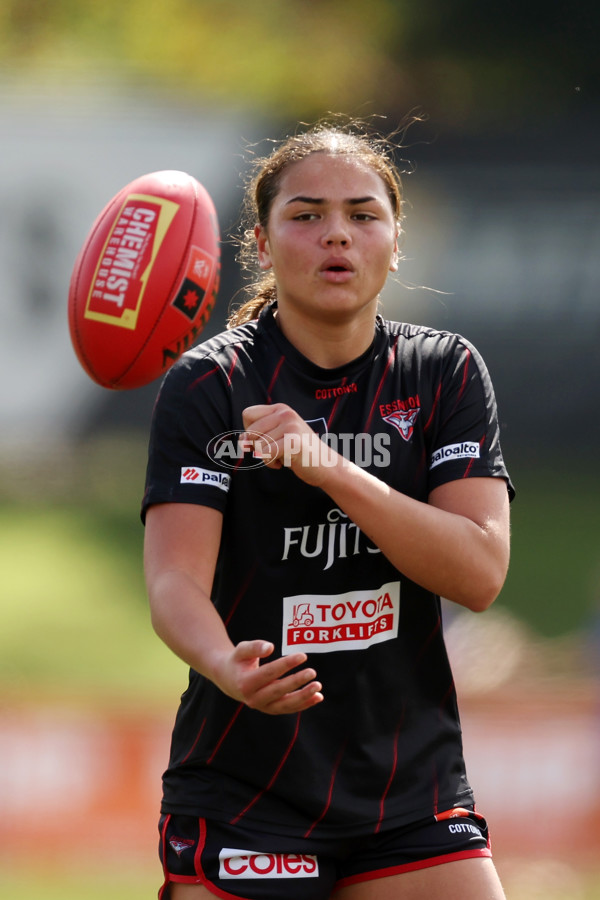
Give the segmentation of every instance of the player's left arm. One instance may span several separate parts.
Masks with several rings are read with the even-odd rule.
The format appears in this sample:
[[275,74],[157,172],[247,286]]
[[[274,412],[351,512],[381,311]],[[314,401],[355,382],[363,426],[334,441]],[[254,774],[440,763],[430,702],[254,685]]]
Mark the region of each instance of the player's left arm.
[[[510,554],[510,511],[509,494],[506,481],[501,477],[472,477],[448,482],[433,489],[429,496],[428,504],[441,513],[456,517],[453,521],[465,532],[464,560],[467,570],[471,569],[473,576],[481,579],[480,583],[464,584],[462,572],[449,573],[450,578],[458,576],[458,581],[447,594],[442,591],[442,595],[476,610],[485,609],[495,600],[503,586],[508,570]],[[477,570],[483,570],[479,576]]]
[[321,486],[402,573],[421,586],[475,611],[483,611],[495,600],[505,582],[509,559],[509,500],[506,482],[502,478],[474,477],[449,482],[433,489],[426,504],[398,492],[363,469],[344,463],[328,471]]
[[[287,465],[304,481],[325,491],[361,530],[405,576],[428,590],[476,611],[483,611],[495,600],[505,581],[509,559],[509,497],[506,480],[501,477],[471,477],[450,481],[432,489],[427,502],[417,500],[397,491],[367,471],[350,462],[331,448],[327,448],[293,410],[282,404],[248,408],[244,415],[244,424],[272,437],[280,449],[274,465]],[[317,441],[322,453],[302,453],[302,435],[312,443]],[[283,456],[287,445],[288,459]]]

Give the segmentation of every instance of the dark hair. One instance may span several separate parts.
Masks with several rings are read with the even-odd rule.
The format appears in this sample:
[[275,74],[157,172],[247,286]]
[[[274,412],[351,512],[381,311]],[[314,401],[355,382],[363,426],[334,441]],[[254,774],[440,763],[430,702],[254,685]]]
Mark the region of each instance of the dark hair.
[[[324,121],[290,137],[279,144],[269,156],[256,159],[253,166],[254,175],[248,183],[244,202],[239,257],[243,270],[255,278],[245,289],[252,298],[233,310],[228,320],[227,327],[232,328],[256,318],[264,306],[276,299],[276,286],[273,272],[263,273],[256,279],[256,246],[254,230],[256,223],[267,228],[271,208],[280,186],[281,179],[288,166],[315,153],[351,157],[365,164],[379,174],[385,184],[394,216],[399,223],[403,217],[402,211],[403,199],[400,172],[392,155],[402,145],[394,140],[369,133],[364,123],[352,120],[344,124]],[[412,114],[395,133],[403,136],[410,124],[422,118]]]

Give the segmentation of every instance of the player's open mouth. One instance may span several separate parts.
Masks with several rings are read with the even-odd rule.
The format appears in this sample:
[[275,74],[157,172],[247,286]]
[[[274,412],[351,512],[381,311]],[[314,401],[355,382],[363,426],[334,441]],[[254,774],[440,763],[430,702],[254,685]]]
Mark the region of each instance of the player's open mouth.
[[324,263],[320,270],[321,275],[328,281],[338,283],[347,281],[354,273],[354,268],[346,259],[330,258]]

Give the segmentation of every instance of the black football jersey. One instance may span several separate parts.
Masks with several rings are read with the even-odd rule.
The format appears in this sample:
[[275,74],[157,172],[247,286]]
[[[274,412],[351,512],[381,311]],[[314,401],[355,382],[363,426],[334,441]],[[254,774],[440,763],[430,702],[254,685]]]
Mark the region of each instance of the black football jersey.
[[501,452],[494,392],[485,366],[476,349],[459,335],[377,319],[371,346],[362,356],[339,368],[323,369],[304,357],[280,332],[271,306],[257,319],[211,339],[185,354],[165,377],[154,412],[143,513],[151,503],[176,502],[207,505],[223,512],[223,534],[212,596],[234,642],[261,638],[275,643],[275,656],[303,649],[323,686],[324,702],[302,713],[269,717],[227,697],[193,669],[176,718],[169,765],[164,777],[163,811],[255,824],[269,831],[302,835],[322,833],[361,835],[410,822],[474,800],[464,767],[457,702],[443,638],[439,598],[402,575],[323,490],[305,484],[288,469],[270,469],[237,439],[243,430],[242,411],[251,404],[288,403],[328,443],[398,491],[424,502],[434,487],[453,479],[487,476],[504,478],[512,494]]

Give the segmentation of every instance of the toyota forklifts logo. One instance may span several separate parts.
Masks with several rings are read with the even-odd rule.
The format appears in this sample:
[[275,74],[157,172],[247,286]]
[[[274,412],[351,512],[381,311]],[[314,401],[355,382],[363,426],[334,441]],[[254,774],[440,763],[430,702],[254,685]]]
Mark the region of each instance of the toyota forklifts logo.
[[400,582],[389,582],[374,590],[358,590],[335,595],[297,595],[283,598],[282,651],[284,655],[300,650],[307,652],[329,652],[343,650],[365,649],[375,644],[394,639],[398,633],[400,605]]

